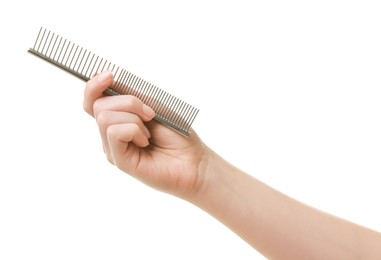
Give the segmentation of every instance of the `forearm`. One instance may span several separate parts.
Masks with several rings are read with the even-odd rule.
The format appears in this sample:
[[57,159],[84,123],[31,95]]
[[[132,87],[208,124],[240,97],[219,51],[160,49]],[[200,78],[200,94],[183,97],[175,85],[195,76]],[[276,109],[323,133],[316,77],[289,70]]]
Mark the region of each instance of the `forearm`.
[[208,161],[205,171],[205,178],[204,183],[197,194],[190,201],[209,213],[226,225],[250,244],[267,257],[277,259],[363,259],[374,258],[381,259],[381,234],[335,217],[312,208],[290,198],[248,175],[226,162],[216,154],[209,150]]

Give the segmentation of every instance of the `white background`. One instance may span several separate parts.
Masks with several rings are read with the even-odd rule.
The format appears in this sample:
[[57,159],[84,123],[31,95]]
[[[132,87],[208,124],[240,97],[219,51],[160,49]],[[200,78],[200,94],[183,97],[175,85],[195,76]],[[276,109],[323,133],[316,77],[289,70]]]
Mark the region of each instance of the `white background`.
[[189,203],[151,189],[109,165],[103,154],[96,124],[82,109],[83,82],[27,53],[27,49],[33,45],[39,29],[43,26],[116,63],[167,91],[199,108],[200,112],[193,126],[202,139],[226,159],[250,174],[298,200],[341,217],[380,231],[381,115],[381,4],[377,1],[145,1],[24,1],[2,1],[0,8],[1,45],[0,52],[1,79],[0,112],[0,259],[221,259],[263,259],[252,248],[220,223]]

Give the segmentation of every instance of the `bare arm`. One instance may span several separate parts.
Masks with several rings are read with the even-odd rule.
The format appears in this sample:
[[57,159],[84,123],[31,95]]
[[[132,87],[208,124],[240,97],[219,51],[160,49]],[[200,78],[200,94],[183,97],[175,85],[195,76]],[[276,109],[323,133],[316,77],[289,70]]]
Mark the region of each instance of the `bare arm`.
[[277,191],[256,179],[246,174],[225,161],[212,151],[209,151],[207,173],[207,177],[203,186],[199,191],[190,201],[215,217],[231,229],[265,256],[274,259],[381,259],[381,234],[325,213],[301,203]]
[[347,221],[335,217],[305,205],[277,191],[229,164],[206,146],[195,133],[188,139],[151,120],[155,112],[133,96],[122,96],[106,97],[102,93],[113,81],[111,73],[105,72],[95,77],[88,82],[85,90],[84,109],[97,120],[105,153],[109,161],[123,171],[151,186],[189,201],[212,215],[236,233],[265,256],[274,259],[381,259],[381,234]]

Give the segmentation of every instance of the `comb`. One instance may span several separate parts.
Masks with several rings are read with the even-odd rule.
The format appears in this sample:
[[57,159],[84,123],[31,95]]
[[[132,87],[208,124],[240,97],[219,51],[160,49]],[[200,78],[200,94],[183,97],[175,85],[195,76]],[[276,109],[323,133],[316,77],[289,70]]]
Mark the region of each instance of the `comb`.
[[105,90],[105,93],[109,95],[132,95],[137,97],[145,104],[151,107],[156,112],[155,120],[183,135],[189,138],[190,134],[190,128],[199,110],[137,76],[108,61],[64,38],[41,27],[39,31],[33,48],[29,48],[28,52],[35,55],[52,64],[66,71],[84,81],[88,81],[94,75],[105,70],[111,71],[114,76],[114,83]]

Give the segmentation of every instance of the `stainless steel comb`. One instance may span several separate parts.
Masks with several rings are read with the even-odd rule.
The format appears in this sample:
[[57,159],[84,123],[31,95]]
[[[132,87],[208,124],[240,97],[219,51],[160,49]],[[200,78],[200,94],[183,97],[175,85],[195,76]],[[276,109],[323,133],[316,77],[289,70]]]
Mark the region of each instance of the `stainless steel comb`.
[[190,136],[190,128],[198,112],[198,109],[188,104],[122,68],[104,59],[66,39],[41,27],[38,34],[33,48],[29,48],[28,52],[33,54],[83,80],[87,81],[96,74],[105,70],[111,71],[114,76],[114,83],[106,89],[105,93],[109,95],[133,95],[141,99],[144,103],[152,108],[156,113],[155,119],[186,137]]

